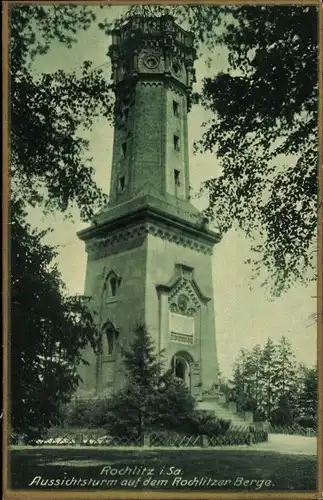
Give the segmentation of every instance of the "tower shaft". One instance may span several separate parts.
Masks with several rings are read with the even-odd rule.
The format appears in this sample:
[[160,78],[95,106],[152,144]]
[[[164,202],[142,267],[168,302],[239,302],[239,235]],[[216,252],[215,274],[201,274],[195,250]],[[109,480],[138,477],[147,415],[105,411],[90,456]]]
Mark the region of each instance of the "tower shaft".
[[92,225],[78,234],[85,241],[88,258],[86,275],[85,294],[92,297],[99,328],[102,334],[103,353],[96,357],[90,347],[86,354],[89,364],[80,374],[83,380],[80,390],[84,397],[104,396],[121,388],[124,383],[122,367],[121,347],[130,343],[136,324],[144,322],[155,343],[157,350],[164,350],[167,367],[172,367],[176,376],[183,379],[193,394],[199,396],[209,387],[218,382],[212,274],[212,260],[213,248],[220,236],[209,230],[202,215],[190,202],[187,120],[187,114],[190,108],[195,55],[193,35],[181,29],[170,16],[149,19],[134,17],[113,33],[109,54],[112,62],[114,87],[116,98],[114,140],[109,204],[95,218]]

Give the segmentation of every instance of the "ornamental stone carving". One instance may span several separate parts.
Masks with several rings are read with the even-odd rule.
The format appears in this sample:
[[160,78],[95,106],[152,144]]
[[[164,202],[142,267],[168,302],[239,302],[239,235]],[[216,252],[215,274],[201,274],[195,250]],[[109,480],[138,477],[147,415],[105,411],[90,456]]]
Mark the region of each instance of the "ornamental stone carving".
[[192,285],[192,283],[184,278],[182,278],[173,289],[170,294],[168,299],[170,306],[170,311],[175,313],[184,315],[189,316],[194,316],[198,310],[201,306],[201,304]]
[[212,255],[213,251],[213,247],[196,241],[192,238],[180,234],[171,228],[167,229],[150,223],[151,224],[146,223],[131,228],[118,230],[108,236],[91,240],[87,243],[87,247],[86,249],[91,259],[98,258],[103,258],[105,255],[105,250],[108,254],[109,249],[120,244],[149,234],[170,242],[186,247],[198,252],[209,255]]
[[155,50],[150,51],[146,50],[142,51],[139,57],[140,64],[141,63],[142,63],[144,67],[150,70],[157,69],[160,65],[161,59],[161,55],[160,51],[155,49]]

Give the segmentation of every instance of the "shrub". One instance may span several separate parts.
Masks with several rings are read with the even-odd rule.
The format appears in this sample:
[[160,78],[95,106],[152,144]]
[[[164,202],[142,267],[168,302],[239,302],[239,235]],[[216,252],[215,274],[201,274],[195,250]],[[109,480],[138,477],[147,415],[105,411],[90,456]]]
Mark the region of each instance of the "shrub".
[[99,427],[105,428],[108,423],[110,418],[111,404],[109,399],[98,399],[91,402],[91,408],[88,409],[86,416],[88,420],[89,424],[89,428],[101,428]]
[[225,434],[230,428],[231,422],[223,419],[218,418],[213,415],[200,412],[196,412],[193,416],[187,419],[186,425],[183,430],[191,434],[202,435],[210,435],[217,436]]
[[284,394],[279,399],[278,406],[272,413],[270,421],[271,425],[276,426],[289,426],[293,424],[293,415],[292,408],[290,404],[288,396]]
[[253,413],[253,418],[254,422],[263,422],[264,420],[264,415],[262,411],[258,409],[256,409]]
[[253,443],[257,443],[266,442],[268,441],[268,432],[262,429],[259,429],[253,428]]
[[92,428],[101,428],[106,426],[109,419],[109,409],[110,407],[108,399],[93,399],[89,400],[76,400],[68,405],[63,412],[61,423],[62,422],[63,427]]
[[22,435],[20,435],[20,438],[22,438],[25,445],[34,445],[38,439],[42,439],[46,438],[48,431],[48,429],[41,429],[37,427],[31,427]]
[[317,422],[315,417],[309,415],[307,416],[302,416],[295,418],[295,423],[304,428],[309,428],[316,429],[317,427]]
[[64,427],[88,427],[88,422],[87,415],[89,407],[89,402],[85,400],[75,400],[65,407],[61,422]]

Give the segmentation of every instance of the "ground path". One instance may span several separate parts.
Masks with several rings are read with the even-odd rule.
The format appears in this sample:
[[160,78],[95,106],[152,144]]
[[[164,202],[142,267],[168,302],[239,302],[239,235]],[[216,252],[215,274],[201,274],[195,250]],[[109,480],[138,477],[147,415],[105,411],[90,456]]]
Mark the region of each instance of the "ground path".
[[315,455],[317,454],[317,441],[316,437],[308,437],[295,435],[273,434],[269,434],[268,438],[268,442],[260,443],[253,446],[248,449],[263,451],[271,451],[286,454],[292,454]]
[[[45,481],[40,487],[46,487],[47,482],[66,477],[75,479],[90,478],[97,481],[111,478],[101,474],[103,466],[119,470],[128,467],[154,468],[154,476],[142,476],[143,481],[150,477],[166,483],[158,486],[162,489],[172,489],[174,476],[169,473],[171,467],[180,470],[180,476],[184,482],[202,478],[209,478],[221,481],[214,488],[222,487],[227,490],[275,490],[314,491],[316,487],[317,466],[316,451],[316,439],[310,437],[279,435],[269,435],[269,442],[246,446],[231,446],[212,448],[174,448],[170,449],[150,448],[113,448],[94,446],[36,446],[12,447],[11,460],[11,489],[34,489],[39,487],[38,480]],[[108,489],[116,486],[99,484],[98,489]],[[130,473],[120,478],[130,481],[134,476]],[[73,489],[74,486],[61,485],[62,489]],[[175,488],[180,489],[189,487],[182,483]],[[151,485],[142,484],[148,490]],[[76,489],[85,489],[82,485]],[[257,482],[251,485],[250,480]],[[117,476],[110,474],[112,479]]]

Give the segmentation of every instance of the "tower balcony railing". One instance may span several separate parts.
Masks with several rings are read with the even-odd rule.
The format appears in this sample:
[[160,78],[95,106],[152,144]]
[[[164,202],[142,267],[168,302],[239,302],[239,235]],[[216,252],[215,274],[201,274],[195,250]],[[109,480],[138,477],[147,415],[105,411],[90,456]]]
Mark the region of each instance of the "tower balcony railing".
[[121,44],[137,35],[146,36],[157,36],[162,38],[171,36],[174,41],[188,48],[193,48],[194,42],[194,34],[186,31],[176,24],[172,16],[166,15],[167,16],[155,17],[150,17],[134,16],[122,26],[112,31],[112,44],[117,45]]

